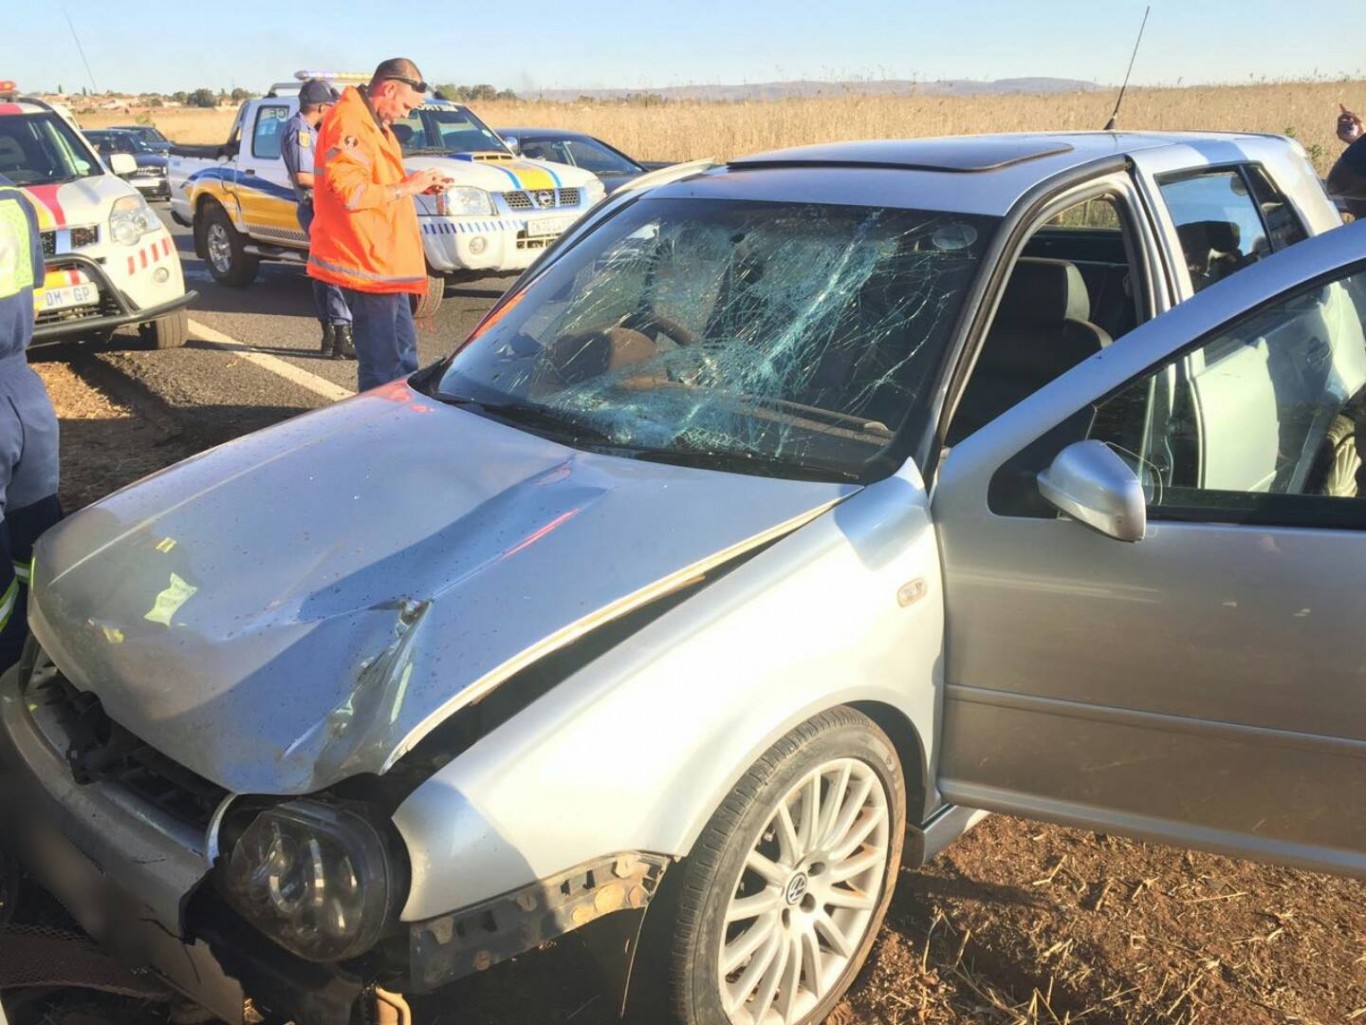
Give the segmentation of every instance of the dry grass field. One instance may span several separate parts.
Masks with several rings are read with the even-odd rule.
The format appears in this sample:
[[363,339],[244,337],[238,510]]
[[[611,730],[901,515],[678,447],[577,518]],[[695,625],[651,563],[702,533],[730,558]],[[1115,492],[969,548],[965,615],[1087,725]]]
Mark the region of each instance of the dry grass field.
[[[599,102],[567,103],[504,101],[475,104],[477,114],[492,125],[561,127],[596,134],[642,160],[681,160],[705,156],[726,158],[778,147],[844,139],[932,136],[992,132],[1099,129],[1106,123],[1115,102],[1113,91],[1070,94],[993,96],[865,96],[853,94],[768,102],[674,102],[653,105]],[[1366,111],[1366,81],[1313,81],[1214,87],[1130,89],[1119,122],[1126,129],[1187,130],[1236,130],[1292,133],[1303,142],[1321,173],[1325,173],[1342,147],[1333,135],[1338,102]],[[188,143],[209,143],[225,138],[235,113],[231,110],[153,109],[145,112],[169,137]],[[129,114],[101,112],[77,115],[83,126],[96,127],[129,122]]]

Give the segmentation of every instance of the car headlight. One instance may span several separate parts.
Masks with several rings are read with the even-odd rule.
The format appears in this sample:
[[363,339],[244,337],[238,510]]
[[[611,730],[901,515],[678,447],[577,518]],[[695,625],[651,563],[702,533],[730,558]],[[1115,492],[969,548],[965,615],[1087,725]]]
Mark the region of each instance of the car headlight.
[[589,206],[595,204],[601,200],[606,196],[606,187],[600,180],[596,178],[584,186],[584,190],[587,196]]
[[161,222],[140,195],[122,197],[114,202],[109,221],[110,235],[116,242],[126,245],[133,245],[146,234],[155,231],[161,227]]
[[398,899],[395,864],[382,834],[362,816],[348,809],[309,800],[295,800],[261,812],[236,842],[228,862],[225,884],[227,899],[251,923],[276,942],[305,959],[317,962],[343,961],[368,951],[378,940]]
[[454,187],[438,193],[436,205],[438,215],[486,215],[495,213],[491,194],[476,187]]

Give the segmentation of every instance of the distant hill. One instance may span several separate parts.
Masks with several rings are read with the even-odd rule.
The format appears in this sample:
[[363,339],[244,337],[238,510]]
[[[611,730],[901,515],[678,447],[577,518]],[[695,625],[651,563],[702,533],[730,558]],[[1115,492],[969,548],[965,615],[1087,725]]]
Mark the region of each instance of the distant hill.
[[854,95],[983,95],[1076,93],[1106,88],[1089,81],[1046,77],[1028,77],[986,81],[965,79],[926,81],[907,80],[843,81],[834,82],[805,80],[729,85],[694,85],[639,89],[618,88],[604,89],[563,89],[543,90],[533,94],[537,98],[559,102],[571,101],[583,97],[599,100],[613,100],[645,95],[671,100],[728,101],[785,99],[797,97]]

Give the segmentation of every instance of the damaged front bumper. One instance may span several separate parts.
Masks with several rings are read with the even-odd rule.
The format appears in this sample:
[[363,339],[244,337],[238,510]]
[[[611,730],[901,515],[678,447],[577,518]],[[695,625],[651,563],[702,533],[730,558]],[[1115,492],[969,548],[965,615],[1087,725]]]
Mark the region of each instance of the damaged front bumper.
[[78,786],[55,738],[59,731],[49,709],[37,702],[28,705],[21,690],[18,666],[0,678],[0,793],[5,799],[3,836],[32,876],[63,903],[84,929],[129,965],[154,965],[169,984],[229,1023],[243,1021],[244,995],[239,984],[223,972],[216,959],[203,941],[185,942],[181,926],[184,903],[207,873],[202,838],[154,809],[136,806],[114,784],[99,782]]
[[112,777],[83,780],[66,721],[40,687],[24,688],[20,666],[0,677],[0,835],[36,881],[61,901],[83,929],[130,967],[149,967],[172,988],[231,1025],[255,1025],[263,1020],[292,1020],[303,1025],[349,1025],[358,1001],[372,1001],[372,1018],[386,991],[427,993],[611,915],[614,928],[589,932],[589,943],[617,997],[624,998],[641,919],[671,859],[633,852],[598,859],[480,904],[420,922],[395,924],[373,954],[344,966],[310,963],[284,950],[232,912],[207,881],[213,865],[205,830],[199,830],[147,801]]

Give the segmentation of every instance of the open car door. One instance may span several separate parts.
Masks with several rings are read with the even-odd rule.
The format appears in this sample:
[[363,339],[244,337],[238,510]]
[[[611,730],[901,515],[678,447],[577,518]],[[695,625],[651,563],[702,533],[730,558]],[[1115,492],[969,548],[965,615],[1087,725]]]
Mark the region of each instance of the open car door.
[[1327,232],[1245,269],[1129,334],[964,439],[945,458],[931,497],[943,554],[948,626],[939,787],[955,803],[1351,875],[1366,876],[1366,428],[1366,223]]

